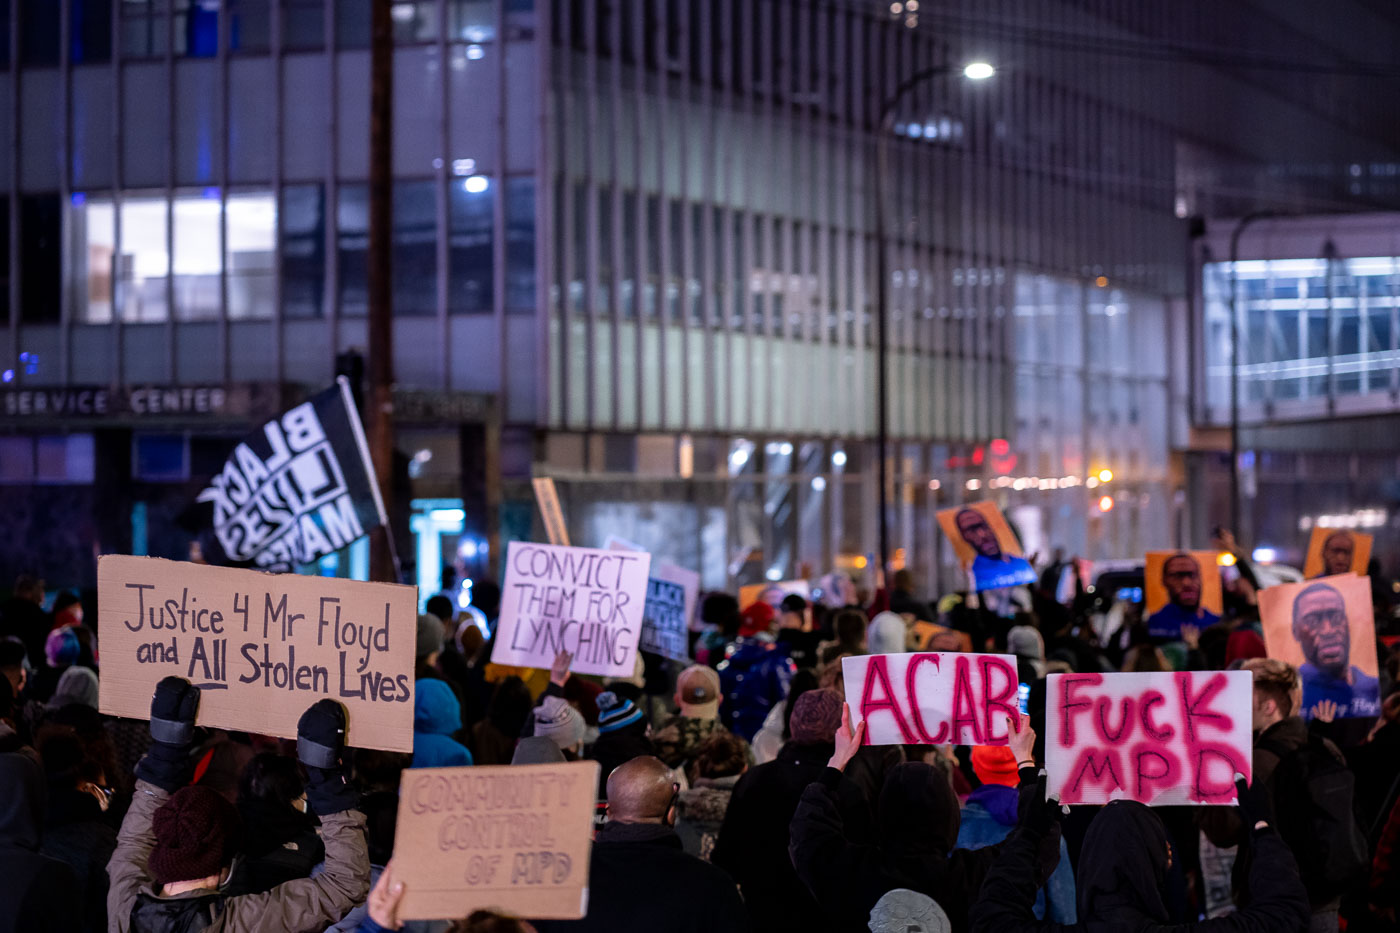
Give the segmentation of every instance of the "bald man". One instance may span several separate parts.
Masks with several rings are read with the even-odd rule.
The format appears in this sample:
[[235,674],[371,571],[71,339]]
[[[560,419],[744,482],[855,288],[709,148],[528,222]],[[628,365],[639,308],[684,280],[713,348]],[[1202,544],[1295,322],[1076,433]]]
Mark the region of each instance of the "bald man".
[[612,933],[622,930],[661,930],[694,933],[748,930],[748,919],[734,883],[722,870],[685,853],[673,827],[679,790],[667,765],[653,756],[635,758],[615,768],[607,779],[607,821],[595,839],[591,856],[587,917],[574,921],[540,921],[535,924],[542,933],[553,931],[594,931]]

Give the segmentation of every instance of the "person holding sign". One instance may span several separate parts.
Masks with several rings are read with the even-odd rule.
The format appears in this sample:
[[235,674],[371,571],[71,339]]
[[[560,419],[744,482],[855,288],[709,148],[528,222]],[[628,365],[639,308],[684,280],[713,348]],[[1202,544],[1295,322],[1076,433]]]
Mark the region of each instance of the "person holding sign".
[[316,877],[286,882],[262,894],[234,895],[221,888],[227,880],[239,830],[237,811],[221,796],[204,786],[186,786],[192,770],[200,689],[182,678],[169,675],[157,684],[150,711],[151,748],[136,766],[136,792],[109,866],[108,915],[113,933],[164,933],[173,929],[231,933],[316,930],[338,920],[369,893],[369,870],[364,816],[358,809],[358,793],[348,784],[344,759],[345,713],[340,704],[328,699],[319,700],[302,715],[298,725],[298,756],[308,771],[307,803],[321,819],[326,855],[325,870]]

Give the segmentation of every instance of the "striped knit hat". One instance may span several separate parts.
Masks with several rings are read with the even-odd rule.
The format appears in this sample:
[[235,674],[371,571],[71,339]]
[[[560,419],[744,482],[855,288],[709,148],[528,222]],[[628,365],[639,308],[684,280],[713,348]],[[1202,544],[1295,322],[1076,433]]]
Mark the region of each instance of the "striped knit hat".
[[609,690],[597,696],[597,704],[599,709],[598,728],[600,735],[616,731],[639,722],[643,719],[643,714],[631,700],[622,699]]

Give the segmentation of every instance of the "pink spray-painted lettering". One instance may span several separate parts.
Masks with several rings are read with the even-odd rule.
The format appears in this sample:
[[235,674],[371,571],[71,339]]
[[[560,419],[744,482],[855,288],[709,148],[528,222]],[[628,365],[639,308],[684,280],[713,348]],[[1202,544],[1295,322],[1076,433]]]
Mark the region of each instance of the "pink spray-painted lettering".
[[854,727],[858,722],[866,722],[865,744],[922,744],[1007,745],[1006,716],[1019,723],[1017,669],[1014,657],[1003,655],[931,652],[850,657],[842,659],[845,688]]
[[1121,674],[1080,674],[1050,675],[1047,685],[1046,736],[1047,791],[1068,804],[1102,804],[1114,799],[1131,799],[1151,805],[1235,804],[1234,773],[1250,776],[1252,675],[1248,671]]

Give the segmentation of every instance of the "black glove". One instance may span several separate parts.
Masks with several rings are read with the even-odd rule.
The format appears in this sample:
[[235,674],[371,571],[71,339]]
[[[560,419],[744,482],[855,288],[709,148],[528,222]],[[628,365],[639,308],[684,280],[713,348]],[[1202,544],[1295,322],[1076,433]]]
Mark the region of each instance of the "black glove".
[[330,699],[322,699],[307,709],[298,722],[298,756],[308,772],[307,800],[313,812],[322,817],[358,807],[359,793],[349,784],[343,761],[346,714],[340,703]]
[[[1251,835],[1256,835],[1270,831],[1275,823],[1273,804],[1269,794],[1258,780],[1252,786],[1246,784],[1242,774],[1236,774],[1236,785],[1239,814],[1246,831]],[[1261,828],[1256,828],[1261,821],[1266,825]]]
[[192,764],[190,751],[195,742],[195,722],[201,690],[183,678],[168,675],[160,681],[154,693],[151,708],[150,730],[153,742],[135,769],[136,777],[172,793],[187,783]]

